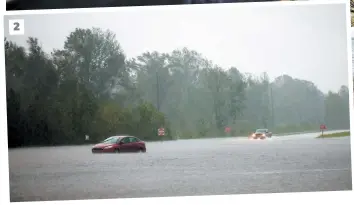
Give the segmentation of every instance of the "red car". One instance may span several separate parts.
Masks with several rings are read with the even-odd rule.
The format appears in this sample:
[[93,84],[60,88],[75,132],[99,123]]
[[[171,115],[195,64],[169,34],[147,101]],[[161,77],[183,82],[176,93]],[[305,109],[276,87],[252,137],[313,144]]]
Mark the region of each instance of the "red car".
[[133,152],[146,152],[146,149],[145,142],[141,140],[136,137],[130,136],[113,136],[106,139],[100,143],[93,146],[92,149],[92,153],[114,153]]

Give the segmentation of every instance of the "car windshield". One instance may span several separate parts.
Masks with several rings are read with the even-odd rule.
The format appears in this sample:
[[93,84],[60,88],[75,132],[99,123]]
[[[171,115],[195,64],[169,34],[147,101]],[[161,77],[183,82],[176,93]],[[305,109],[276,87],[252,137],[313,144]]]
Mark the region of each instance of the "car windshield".
[[258,129],[257,128],[256,133],[264,133],[268,130],[264,129]]
[[116,143],[119,138],[120,137],[110,137],[108,138],[103,141],[102,142],[102,143],[107,144],[109,144]]

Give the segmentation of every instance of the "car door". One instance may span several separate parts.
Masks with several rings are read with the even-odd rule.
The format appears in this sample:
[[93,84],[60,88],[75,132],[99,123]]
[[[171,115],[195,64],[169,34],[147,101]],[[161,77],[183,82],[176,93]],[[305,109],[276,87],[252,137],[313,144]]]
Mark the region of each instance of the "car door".
[[131,152],[132,150],[132,143],[130,141],[129,137],[124,137],[121,141],[120,147],[120,151],[123,152]]
[[134,137],[130,137],[132,151],[137,152],[140,150],[140,145],[139,147],[138,139]]

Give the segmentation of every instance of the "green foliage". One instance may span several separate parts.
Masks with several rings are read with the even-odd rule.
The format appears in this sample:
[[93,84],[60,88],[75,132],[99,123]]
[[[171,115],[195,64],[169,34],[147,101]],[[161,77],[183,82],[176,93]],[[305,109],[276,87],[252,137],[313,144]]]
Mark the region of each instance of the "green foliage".
[[319,126],[318,124],[314,124],[302,123],[303,124],[293,125],[281,125],[274,128],[273,132],[277,134],[296,132],[309,131],[319,131]]
[[348,131],[346,132],[339,132],[328,134],[324,134],[317,137],[318,138],[328,138],[341,137],[345,137],[350,136],[350,132]]
[[[127,59],[123,50],[112,32],[96,28],[84,29],[77,28],[68,35],[63,48],[48,54],[43,51],[37,38],[28,38],[28,50],[5,39],[8,128],[9,132],[9,147],[37,145],[58,145],[92,143],[113,135],[133,135],[148,141],[199,138],[225,136],[224,130],[226,126],[231,127],[231,136],[244,136],[258,128],[268,128],[274,133],[280,133],[318,130],[320,124],[325,123],[329,129],[349,129],[349,95],[348,88],[344,86],[336,93],[323,94],[313,83],[282,75],[271,82],[265,72],[262,76],[255,76],[240,72],[236,67],[226,69],[214,64],[197,52],[186,48],[174,50],[170,53],[146,52],[134,58]],[[165,127],[166,136],[156,136],[160,127]],[[85,135],[90,135],[90,142],[85,141]]]
[[28,51],[5,39],[7,87],[7,98],[9,138],[9,147],[36,145],[47,145],[80,144],[85,143],[85,134],[91,136],[91,143],[113,135],[126,134],[135,135],[144,140],[157,140],[162,138],[157,136],[157,128],[161,126],[165,127],[168,134],[161,139],[170,139],[168,124],[163,114],[159,112],[149,103],[144,103],[134,107],[124,106],[127,98],[121,94],[132,90],[132,83],[125,62],[125,57],[114,36],[110,31],[105,32],[95,29],[77,29],[68,36],[63,50],[55,50],[51,56],[47,55],[39,45],[38,40],[34,38],[29,38],[28,43],[29,47]]
[[325,101],[325,108],[326,106],[325,116],[326,122],[332,127],[330,128],[341,129],[346,129],[351,126],[350,125],[350,115],[348,111],[349,109],[349,91],[347,87],[343,86],[342,86],[339,91],[340,92],[336,93],[329,92]]

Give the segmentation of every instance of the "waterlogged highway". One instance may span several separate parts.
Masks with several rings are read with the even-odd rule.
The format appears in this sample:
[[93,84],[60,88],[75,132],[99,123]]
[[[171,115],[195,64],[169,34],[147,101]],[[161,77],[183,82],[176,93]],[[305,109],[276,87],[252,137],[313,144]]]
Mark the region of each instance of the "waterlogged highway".
[[10,198],[12,202],[21,201],[94,199],[113,198],[180,196],[234,194],[318,191],[352,190],[350,150],[350,137],[316,139],[319,133],[276,136],[269,140],[249,140],[245,138],[227,138],[171,141],[147,143],[147,154],[91,154],[90,146],[75,146],[39,148],[13,149],[9,151],[10,181]]

